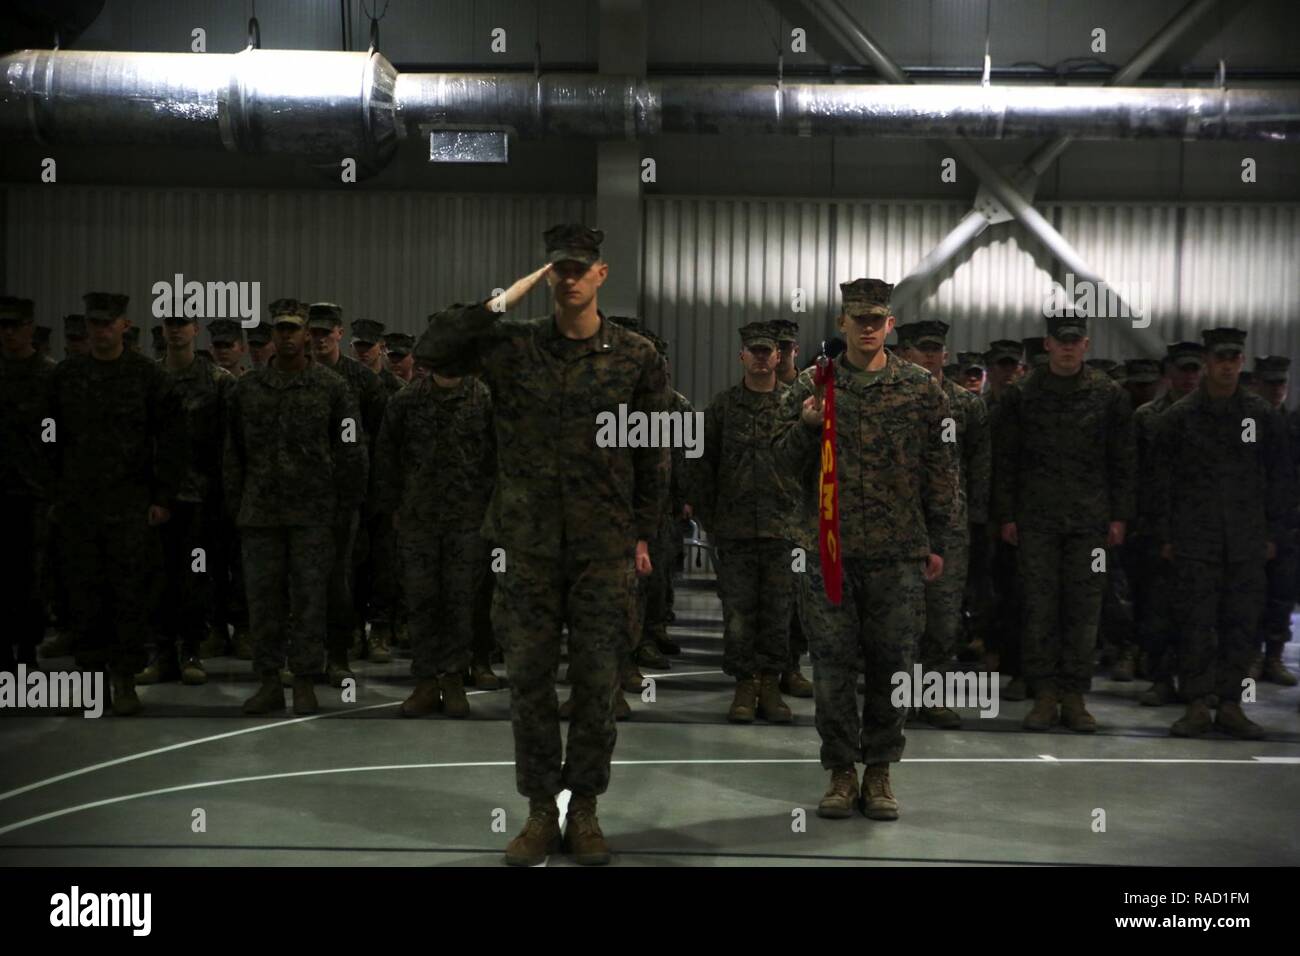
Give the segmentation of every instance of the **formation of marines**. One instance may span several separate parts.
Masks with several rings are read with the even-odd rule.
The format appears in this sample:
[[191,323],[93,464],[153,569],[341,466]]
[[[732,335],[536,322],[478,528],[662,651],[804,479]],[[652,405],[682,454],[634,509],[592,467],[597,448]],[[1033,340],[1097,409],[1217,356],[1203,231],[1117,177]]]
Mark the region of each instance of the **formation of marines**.
[[[820,816],[898,818],[889,765],[901,760],[909,717],[948,730],[963,724],[951,700],[910,710],[892,702],[896,674],[952,671],[964,660],[1010,679],[1003,696],[1033,700],[1024,728],[1096,731],[1086,703],[1100,646],[1116,681],[1148,677],[1142,705],[1184,704],[1171,733],[1259,738],[1265,731],[1245,714],[1253,680],[1295,685],[1281,658],[1296,594],[1300,415],[1284,412],[1289,362],[1279,356],[1256,359],[1254,388],[1242,387],[1246,333],[1223,327],[1169,346],[1165,360],[1090,360],[1087,319],[1049,317],[1043,338],[996,341],[949,364],[947,324],[933,319],[896,325],[888,282],[868,278],[842,283],[837,334],[817,369],[798,369],[799,327],[792,319],[750,322],[740,329],[739,380],[707,403],[701,456],[654,444],[598,442],[595,420],[606,411],[693,414],[691,403],[671,386],[665,341],[635,319],[601,313],[597,295],[608,274],[598,230],[562,224],[544,234],[547,263],[494,298],[435,311],[420,338],[355,319],[347,355],[341,306],[281,297],[254,328],[219,318],[208,323],[211,350],[197,349],[198,320],[170,317],[153,334],[154,359],[141,355],[124,294],[87,293],[84,313],[63,320],[68,357],[56,364],[40,347],[31,300],[0,297],[0,475],[15,533],[4,536],[4,604],[14,625],[3,665],[32,664],[51,615],[58,627],[45,653],[109,672],[113,714],[138,713],[137,684],[207,681],[204,659],[231,653],[250,661],[261,683],[242,708],[249,715],[317,712],[316,684],[348,687],[357,656],[382,664],[407,645],[416,685],[399,714],[470,716],[466,687],[499,688],[493,661],[507,664],[518,791],[530,801],[528,821],[506,850],[507,863],[533,864],[562,849],[583,864],[609,860],[595,805],[608,786],[616,729],[652,670],[671,668],[672,571],[682,562],[681,521],[697,520],[708,533],[723,611],[723,671],[735,681],[728,720],[791,723],[784,695],[813,698],[827,785]],[[840,600],[829,599],[821,542],[826,381],[833,382]],[[511,312],[540,283],[550,288],[553,310],[533,319]],[[555,797],[572,791],[563,834]],[[570,699],[555,694],[563,655]]]

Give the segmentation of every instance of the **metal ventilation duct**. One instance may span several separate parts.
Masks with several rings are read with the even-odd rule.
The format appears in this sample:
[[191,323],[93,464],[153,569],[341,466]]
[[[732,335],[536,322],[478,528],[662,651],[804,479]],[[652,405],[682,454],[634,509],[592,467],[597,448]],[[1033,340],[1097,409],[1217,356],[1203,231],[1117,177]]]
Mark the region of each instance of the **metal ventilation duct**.
[[1300,88],[1244,90],[1029,86],[968,86],[784,83],[693,77],[650,79],[605,75],[399,74],[381,54],[250,50],[232,54],[19,51],[0,58],[0,138],[58,146],[155,145],[288,154],[330,164],[349,156],[370,171],[382,167],[403,137],[422,140],[435,130],[504,130],[526,138],[554,136],[599,139],[634,139],[662,133],[817,135],[978,139],[1067,135],[1080,139],[1176,138],[1293,140],[1300,136]]

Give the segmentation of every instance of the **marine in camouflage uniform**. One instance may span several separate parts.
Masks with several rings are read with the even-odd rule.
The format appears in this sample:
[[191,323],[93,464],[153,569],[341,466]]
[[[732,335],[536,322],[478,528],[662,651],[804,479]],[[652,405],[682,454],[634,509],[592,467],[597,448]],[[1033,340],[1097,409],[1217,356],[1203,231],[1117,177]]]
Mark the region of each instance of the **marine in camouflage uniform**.
[[1167,387],[1162,394],[1136,408],[1133,416],[1139,476],[1136,519],[1126,535],[1125,550],[1133,604],[1133,616],[1137,642],[1145,663],[1145,674],[1153,683],[1138,696],[1143,706],[1162,706],[1175,700],[1176,641],[1169,602],[1172,579],[1172,564],[1161,558],[1152,530],[1151,476],[1155,465],[1155,436],[1159,417],[1174,404],[1197,387],[1204,364],[1204,347],[1200,342],[1170,343],[1160,367]]
[[[372,515],[366,504],[367,494],[359,502],[355,512],[339,512],[333,530],[335,561],[330,575],[327,638],[327,681],[336,688],[353,675],[348,662],[348,651],[356,630],[364,634],[365,617],[357,614],[354,591],[356,567],[365,561],[369,548],[367,529]],[[343,329],[342,308],[333,303],[317,302],[309,306],[308,328],[312,336],[314,361],[342,377],[361,415],[356,422],[357,433],[369,456],[373,454],[372,443],[381,426],[386,395],[375,374],[355,359],[342,353],[339,347]]]
[[[822,765],[832,772],[830,787],[818,809],[819,816],[851,816],[859,794],[855,762],[865,762],[863,813],[875,819],[896,819],[898,810],[889,779],[889,763],[902,759],[906,707],[892,704],[893,674],[910,673],[925,620],[925,581],[939,573],[956,503],[957,468],[951,445],[943,441],[944,420],[951,416],[948,398],[930,373],[883,350],[884,340],[894,326],[888,303],[893,286],[874,278],[841,284],[843,307],[838,323],[849,347],[834,363],[836,416],[835,466],[839,485],[839,535],[843,564],[843,602],[833,606],[825,594],[818,542],[820,437],[823,409],[813,383],[813,369],[805,370],[782,399],[776,442],[778,467],[799,478],[801,497],[796,542],[807,552],[808,572],[800,576],[801,612],[812,655]],[[856,683],[865,660],[865,700],[860,718],[857,710]]]
[[[1266,564],[1267,598],[1260,620],[1258,638],[1249,669],[1249,676],[1285,686],[1295,686],[1298,678],[1282,663],[1283,650],[1291,635],[1291,615],[1296,599],[1297,552],[1297,521],[1300,517],[1294,510],[1290,514],[1285,533],[1276,543],[1277,555]],[[1289,382],[1290,359],[1285,356],[1261,356],[1254,360],[1255,391],[1276,410],[1284,415]]]
[[714,538],[718,588],[724,615],[723,671],[737,681],[727,718],[733,722],[751,723],[757,715],[778,724],[792,721],[792,713],[781,697],[778,679],[789,663],[788,628],[794,583],[790,525],[798,493],[797,483],[778,467],[773,446],[778,409],[787,387],[776,381],[775,368],[778,356],[774,331],[768,322],[752,322],[739,329],[743,347],[738,356],[745,372],[742,381],[715,396],[704,413],[703,455],[692,462],[692,493],[696,516]]
[[[803,633],[799,611],[799,587],[792,588],[791,612],[788,632],[789,658],[780,679],[779,688],[782,693],[799,698],[811,698],[815,695],[812,682],[802,675],[801,660],[808,650],[808,643]],[[783,385],[790,386],[796,381],[800,370],[798,366],[799,344],[799,324],[792,319],[775,319],[770,322],[780,355],[776,371],[777,380]]]
[[[942,368],[946,353],[947,324],[937,320],[928,320],[897,327],[901,357],[927,369],[938,381],[949,401],[952,426],[945,425],[945,440],[954,445],[958,472],[956,506],[953,512],[953,524],[946,539],[943,575],[926,585],[926,624],[919,646],[919,656],[925,672],[948,673],[959,634],[969,561],[972,523],[978,527],[981,542],[987,515],[991,468],[991,441],[985,405],[973,391],[943,376]],[[952,730],[961,726],[960,716],[949,706],[919,707],[919,714],[928,724]],[[973,366],[968,354],[964,365]],[[978,366],[982,377],[983,359]]]
[[1128,393],[1103,373],[1081,364],[1088,345],[1086,318],[1065,316],[1047,318],[1049,364],[1030,373],[1021,387],[1007,393],[994,420],[994,514],[1004,540],[1017,545],[1026,604],[1024,638],[1025,673],[1036,702],[1022,724],[1027,729],[1044,732],[1060,721],[1076,732],[1095,732],[1096,722],[1086,709],[1084,694],[1090,687],[1098,625],[1106,579],[1099,560],[1106,548],[1122,542],[1125,526],[1134,514],[1136,454]]
[[[378,514],[373,507],[367,507],[363,516],[365,550],[359,558],[354,558],[353,597],[357,625],[362,628],[368,620],[371,624],[366,656],[374,663],[385,663],[391,660],[398,588],[397,557],[397,538],[388,516]],[[377,376],[386,401],[406,385],[384,365],[385,343],[385,323],[370,319],[357,319],[352,322],[352,346],[358,361]]]
[[[1273,557],[1295,506],[1295,488],[1282,415],[1257,395],[1240,387],[1238,379],[1244,360],[1246,332],[1230,328],[1214,328],[1201,333],[1207,350],[1205,375],[1197,390],[1162,414],[1157,423],[1152,511],[1153,532],[1163,557],[1173,563],[1173,609],[1180,642],[1181,683],[1188,710],[1170,729],[1176,736],[1200,736],[1214,726],[1235,737],[1257,739],[1264,730],[1244,715],[1241,700],[1251,649],[1266,596],[1265,562]],[[1211,722],[1208,697],[1218,695],[1217,710]]]
[[[664,363],[647,339],[604,320],[596,306],[596,291],[608,272],[598,250],[604,234],[575,224],[548,229],[545,238],[550,265],[513,284],[495,303],[511,306],[545,275],[554,288],[555,314],[518,320],[481,306],[457,306],[432,316],[415,354],[447,376],[479,370],[493,394],[499,472],[484,526],[485,537],[505,550],[507,567],[498,577],[491,618],[504,648],[510,677],[518,791],[530,798],[529,822],[507,849],[507,863],[537,863],[560,841],[554,795],[567,787],[573,792],[568,813],[567,845],[579,863],[605,863],[610,856],[596,818],[596,796],[606,790],[616,733],[614,719],[619,667],[634,639],[636,575],[649,573],[649,543],[658,531],[670,460],[667,448],[609,446],[602,413],[653,413],[667,410],[667,383]],[[568,625],[569,676],[574,704],[566,752],[562,750],[555,682],[563,626]]]
[[452,718],[470,715],[462,677],[470,667],[475,635],[475,613],[488,569],[488,550],[479,530],[492,492],[495,470],[490,391],[477,377],[445,378],[435,373],[398,393],[388,404],[376,447],[375,509],[398,533],[413,650],[412,671],[419,684],[401,708],[402,716],[424,716],[440,709]]
[[[190,444],[189,466],[171,511],[171,519],[160,528],[164,559],[163,593],[155,617],[157,639],[154,660],[135,678],[138,685],[181,679],[187,685],[206,684],[207,676],[200,659],[200,644],[204,637],[212,599],[213,543],[207,533],[212,523],[206,511],[219,496],[225,408],[236,378],[194,350],[198,322],[192,317],[178,316],[164,319],[168,350],[158,364],[172,377],[183,407]],[[194,550],[202,551],[205,561],[196,569]]]
[[[980,670],[1011,675],[1012,680],[1002,695],[1008,699],[1023,699],[1027,696],[1022,675],[1022,590],[1016,565],[1016,549],[1002,540],[994,522],[985,522],[978,545],[972,528],[972,557],[968,579],[968,591],[974,596],[970,603],[974,639],[970,650],[979,655]],[[985,354],[985,364],[988,371],[988,387],[981,396],[989,425],[991,446],[992,423],[997,407],[1008,390],[1016,387],[1022,373],[1025,347],[1019,340],[993,340]]]
[[287,657],[293,676],[293,707],[296,714],[314,713],[317,704],[311,682],[322,670],[327,623],[327,590],[336,559],[335,537],[341,516],[354,515],[365,494],[369,463],[362,431],[350,425],[360,417],[358,407],[345,382],[322,366],[307,360],[307,306],[289,298],[270,304],[277,353],[266,367],[252,370],[239,380],[230,398],[223,469],[227,504],[239,526],[254,647],[254,668],[261,677],[261,687],[244,705],[244,713],[261,715],[283,711],[285,704],[279,671]]
[[42,589],[38,580],[39,556],[44,553],[50,479],[47,448],[41,437],[48,414],[48,388],[55,363],[34,348],[34,304],[32,300],[0,296],[0,494],[3,498],[6,529],[0,537],[0,605],[6,609],[6,629],[0,644],[0,670],[12,671],[18,661],[33,668],[37,663],[36,649],[44,632],[44,612],[40,598]]
[[[209,483],[203,508],[212,586],[211,605],[211,625],[208,636],[200,645],[199,656],[205,658],[223,656],[230,641],[232,628],[235,655],[242,660],[252,660],[252,645],[248,627],[248,613],[244,587],[241,552],[237,529],[226,506],[220,479]],[[233,377],[227,390],[249,369],[240,362],[244,349],[244,329],[239,321],[232,319],[213,319],[207,326],[216,362]],[[269,337],[269,323],[260,322],[249,330],[250,336],[262,329]],[[224,422],[218,436],[219,451],[224,442]],[[223,395],[220,413],[224,417],[228,395]]]
[[58,530],[75,636],[77,661],[82,667],[109,668],[115,713],[128,716],[140,710],[133,676],[145,665],[145,644],[161,559],[157,526],[166,522],[185,474],[189,454],[184,415],[174,381],[156,362],[124,347],[127,295],[89,292],[85,297],[87,325],[94,325],[92,351],[59,363],[50,379],[50,416],[56,424],[57,439],[49,444],[54,460]]

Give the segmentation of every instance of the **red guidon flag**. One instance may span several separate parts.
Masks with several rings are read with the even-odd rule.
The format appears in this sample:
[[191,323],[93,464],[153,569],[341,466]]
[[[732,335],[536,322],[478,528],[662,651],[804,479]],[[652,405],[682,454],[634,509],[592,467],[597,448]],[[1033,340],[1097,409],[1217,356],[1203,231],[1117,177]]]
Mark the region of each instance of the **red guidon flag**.
[[820,465],[818,495],[819,507],[819,547],[821,564],[827,598],[833,605],[840,606],[842,595],[842,558],[840,549],[838,495],[835,436],[834,365],[830,358],[824,355],[818,358],[813,382],[824,401],[823,424],[820,445]]

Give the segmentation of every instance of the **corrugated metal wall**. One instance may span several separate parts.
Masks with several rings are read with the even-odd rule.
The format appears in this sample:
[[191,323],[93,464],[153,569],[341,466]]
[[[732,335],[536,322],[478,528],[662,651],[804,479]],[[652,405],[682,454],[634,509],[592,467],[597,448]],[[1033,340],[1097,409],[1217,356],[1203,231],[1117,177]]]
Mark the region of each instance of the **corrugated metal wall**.
[[[182,272],[187,279],[262,282],[262,306],[281,296],[337,301],[351,317],[377,317],[394,329],[419,332],[429,311],[452,301],[482,296],[532,270],[542,260],[541,232],[555,221],[596,219],[591,198],[381,193],[114,189],[66,187],[6,188],[5,274],[9,292],[36,298],[40,320],[55,326],[55,352],[62,353],[60,315],[81,310],[80,294],[93,288],[128,292],[138,324],[155,324],[148,311],[153,283]],[[646,200],[643,310],[647,325],[669,338],[676,385],[696,403],[737,380],[738,328],[750,320],[786,315],[802,321],[804,359],[832,327],[840,281],[866,274],[897,282],[966,211],[964,203],[651,197]],[[1119,204],[1079,203],[1039,207],[1108,282],[1147,282],[1149,314],[1165,340],[1191,336],[1210,324],[1237,324],[1250,331],[1250,353],[1300,354],[1300,204]],[[984,348],[990,339],[1042,334],[1042,303],[1051,285],[1050,260],[1017,224],[989,228],[929,300],[926,313],[953,325],[952,349]],[[1125,349],[1111,327],[1097,322],[1092,354],[1122,358]],[[545,291],[538,289],[525,309],[546,311]],[[794,289],[803,289],[804,313],[791,312]]]
[[[54,352],[62,354],[61,315],[82,310],[81,294],[94,289],[129,293],[133,320],[146,328],[158,323],[150,313],[152,284],[183,273],[187,281],[260,281],[262,308],[280,296],[340,303],[348,320],[358,317],[378,318],[395,331],[420,332],[430,311],[452,302],[482,297],[537,268],[543,260],[542,232],[557,221],[587,221],[594,216],[592,201],[572,197],[455,196],[438,194],[103,189],[59,186],[7,188],[6,275],[11,292],[36,299],[39,321],[55,326]],[[546,311],[548,301],[543,287],[522,308]]]
[[[838,282],[862,275],[899,281],[970,208],[962,203],[689,198],[647,198],[644,309],[647,324],[673,342],[675,384],[696,403],[737,380],[738,327],[756,318],[786,316],[801,321],[803,360],[831,329],[838,306]],[[1202,327],[1231,324],[1248,329],[1250,354],[1300,354],[1300,204],[1210,205],[1076,203],[1039,205],[1039,209],[1110,284],[1143,283],[1146,311],[1166,341],[1197,335]],[[1043,334],[1042,307],[1052,284],[1051,260],[1017,223],[990,227],[927,301],[926,314],[952,325],[951,350],[985,348],[991,339]],[[1122,359],[1128,350],[1112,324],[1096,322],[1092,355]],[[803,288],[805,313],[793,314],[791,304],[794,288]]]

